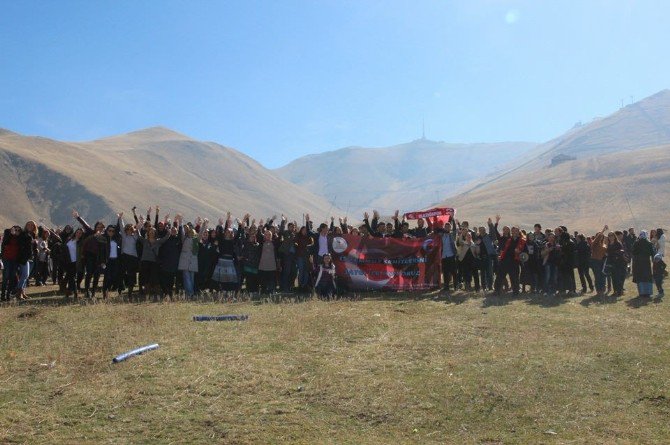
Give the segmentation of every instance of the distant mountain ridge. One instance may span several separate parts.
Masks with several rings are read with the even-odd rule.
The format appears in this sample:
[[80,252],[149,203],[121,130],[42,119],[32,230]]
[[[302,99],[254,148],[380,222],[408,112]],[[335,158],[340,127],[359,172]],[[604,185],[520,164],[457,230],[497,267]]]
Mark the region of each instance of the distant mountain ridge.
[[318,154],[312,154],[297,159],[275,171],[280,176],[317,194],[357,215],[365,210],[376,209],[384,213],[392,213],[395,209],[408,210],[418,209],[438,200],[447,193],[456,191],[474,180],[493,173],[534,148],[537,144],[524,142],[486,143],[463,144],[438,142],[423,138],[408,143],[387,147],[374,148],[350,147]]
[[110,219],[118,211],[127,211],[133,206],[161,205],[164,213],[217,217],[230,210],[237,216],[249,211],[258,219],[283,212],[291,219],[300,220],[307,211],[317,219],[346,215],[354,222],[366,210],[377,209],[383,214],[424,208],[440,202],[457,208],[459,216],[479,224],[500,211],[508,221],[528,225],[534,222],[568,222],[571,227],[591,230],[605,223],[625,225],[662,225],[670,203],[670,90],[664,90],[604,117],[574,128],[545,143],[514,142],[465,144],[437,142],[423,138],[404,144],[378,148],[349,147],[299,158],[272,172],[245,154],[216,143],[199,141],[165,127],[154,127],[86,142],[62,142],[37,136],[26,136],[0,128],[0,173],[4,177],[0,205],[0,222],[6,225],[31,219],[58,224],[71,223],[70,210],[73,206],[89,219]]

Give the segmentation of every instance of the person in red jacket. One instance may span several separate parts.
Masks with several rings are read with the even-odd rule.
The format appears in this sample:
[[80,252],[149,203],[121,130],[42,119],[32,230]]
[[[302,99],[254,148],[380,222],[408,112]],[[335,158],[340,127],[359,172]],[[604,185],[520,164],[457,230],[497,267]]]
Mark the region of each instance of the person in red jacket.
[[520,259],[520,254],[524,249],[526,241],[522,235],[518,227],[515,226],[511,228],[511,236],[501,243],[499,260],[500,264],[499,268],[500,272],[496,278],[495,289],[496,294],[500,294],[502,286],[505,280],[506,276],[509,276],[511,284],[513,295],[518,295],[519,291]]

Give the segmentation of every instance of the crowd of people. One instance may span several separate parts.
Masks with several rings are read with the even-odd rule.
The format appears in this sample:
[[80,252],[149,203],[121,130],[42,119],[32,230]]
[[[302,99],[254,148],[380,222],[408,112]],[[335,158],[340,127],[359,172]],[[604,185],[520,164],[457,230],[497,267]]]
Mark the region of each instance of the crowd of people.
[[442,286],[445,293],[461,289],[467,292],[528,293],[577,295],[577,275],[582,293],[622,296],[626,279],[631,275],[641,297],[651,297],[655,283],[658,297],[663,297],[665,236],[661,228],[636,234],[634,228],[613,232],[606,226],[595,234],[570,233],[565,226],[543,230],[539,223],[528,233],[516,226],[500,226],[501,216],[488,220],[485,226],[471,227],[467,221],[440,222],[437,218],[418,219],[413,227],[397,212],[385,222],[377,212],[363,214],[363,224],[351,226],[345,217],[316,225],[306,213],[300,225],[281,216],[257,221],[248,214],[234,221],[230,213],[211,228],[208,218],[185,222],[182,215],[160,217],[160,207],[147,209],[146,216],[138,216],[134,207],[130,223],[119,213],[114,224],[106,225],[100,220],[91,226],[74,209],[72,215],[78,224],[49,229],[32,221],[6,229],[2,237],[2,301],[28,299],[26,289],[31,278],[36,286],[51,284],[58,286],[65,299],[95,299],[98,295],[106,299],[116,294],[131,302],[183,297],[189,300],[206,293],[236,299],[241,290],[252,297],[294,292],[302,295],[316,292],[320,297],[330,298],[347,291],[333,264],[333,238],[345,234],[364,237],[422,238],[432,236],[441,237]]

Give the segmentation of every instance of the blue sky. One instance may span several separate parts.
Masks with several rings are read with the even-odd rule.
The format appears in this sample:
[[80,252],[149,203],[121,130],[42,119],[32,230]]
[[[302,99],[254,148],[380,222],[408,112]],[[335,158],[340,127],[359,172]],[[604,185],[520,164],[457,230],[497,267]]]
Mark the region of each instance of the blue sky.
[[348,146],[385,146],[419,138],[424,118],[428,138],[450,142],[547,141],[579,122],[614,112],[621,105],[670,87],[670,60],[668,56],[670,1],[492,1],[341,1],[66,1],[6,1],[0,1],[0,127],[27,134],[70,140],[88,140],[156,125],[166,126],[199,139],[215,141],[238,149],[273,168],[303,155]]

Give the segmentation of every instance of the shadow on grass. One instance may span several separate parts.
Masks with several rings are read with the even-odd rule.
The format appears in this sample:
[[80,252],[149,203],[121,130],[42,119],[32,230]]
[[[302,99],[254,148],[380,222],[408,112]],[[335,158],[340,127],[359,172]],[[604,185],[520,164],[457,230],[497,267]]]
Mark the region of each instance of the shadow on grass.
[[473,299],[477,299],[481,297],[480,293],[476,291],[472,291],[470,292],[462,292],[446,295],[448,294],[444,294],[440,301],[442,301],[446,304],[450,304],[459,305],[464,303],[469,300]]
[[580,304],[585,307],[588,307],[593,304],[613,304],[617,303],[618,299],[617,295],[606,295],[600,296],[596,295],[592,296],[581,301]]
[[526,303],[530,305],[536,305],[540,307],[546,308],[550,308],[557,307],[561,305],[570,302],[581,295],[577,293],[568,294],[562,293],[556,293],[551,295],[537,294],[532,294],[528,299]]
[[649,295],[649,297],[638,296],[638,297],[633,298],[625,302],[627,306],[634,309],[638,309],[644,306],[647,306],[651,301],[652,303],[652,299]]
[[343,299],[361,300],[380,301],[409,301],[432,300],[437,301],[442,300],[447,296],[440,290],[435,288],[435,290],[412,292],[400,292],[378,291],[372,291],[349,293],[343,295]]
[[539,294],[535,294],[530,296],[526,302],[526,304],[538,306],[544,308],[550,308],[557,307],[561,305],[566,303],[569,299],[564,295],[557,294],[547,295]]
[[530,294],[514,294],[510,293],[506,294],[501,294],[491,293],[486,295],[482,303],[482,308],[486,308],[494,306],[504,306],[509,304],[514,301],[524,300],[528,298]]

